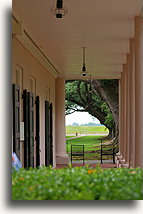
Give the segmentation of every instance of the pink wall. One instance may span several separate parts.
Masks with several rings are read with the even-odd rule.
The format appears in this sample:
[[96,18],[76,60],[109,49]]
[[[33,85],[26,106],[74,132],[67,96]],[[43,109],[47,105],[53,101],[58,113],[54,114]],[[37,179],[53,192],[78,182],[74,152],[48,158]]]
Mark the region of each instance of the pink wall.
[[[41,148],[41,164],[44,164],[45,156],[44,158],[45,129],[45,109],[44,111],[45,104],[44,102],[46,98],[52,102],[53,104],[53,141],[54,159],[55,162],[55,110],[55,78],[41,65],[39,61],[34,58],[29,51],[28,51],[14,38],[12,41],[13,56],[12,73],[12,83],[16,83],[16,73],[17,65],[21,67],[23,71],[23,89],[27,89],[29,91],[31,90],[30,83],[30,79],[32,75],[36,81],[36,86],[35,95],[41,96],[40,97],[40,140]],[[23,142],[21,142],[21,148],[23,147]],[[23,148],[21,151],[21,157],[23,156],[22,153]],[[21,113],[21,121],[23,120],[22,115]],[[49,92],[48,96],[47,92]]]

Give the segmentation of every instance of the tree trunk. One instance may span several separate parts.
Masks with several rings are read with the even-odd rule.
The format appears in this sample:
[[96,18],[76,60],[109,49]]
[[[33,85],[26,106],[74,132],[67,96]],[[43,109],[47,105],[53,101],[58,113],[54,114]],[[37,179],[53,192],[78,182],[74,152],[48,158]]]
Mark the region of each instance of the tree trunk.
[[[118,111],[118,81],[116,80],[94,80],[90,81],[86,80],[71,80],[70,83],[69,88],[67,84],[66,99],[69,103],[68,102],[66,106],[66,110],[71,109],[73,114],[74,111],[83,111],[87,112],[99,120],[101,124],[105,125],[109,130],[109,133],[108,138],[115,138],[115,143],[117,143],[118,137],[118,128],[119,124]],[[93,91],[91,93],[89,89],[91,84],[92,84]],[[110,120],[110,113],[112,114],[111,119],[111,123]],[[78,108],[77,106],[83,107],[81,108],[83,109]],[[104,107],[104,103],[106,103],[105,108]],[[69,82],[68,80],[67,83]],[[109,122],[108,120],[109,117]]]
[[116,144],[118,143],[119,131],[119,112],[118,91],[118,85],[117,81],[112,84],[109,86],[103,86],[102,81],[103,80],[92,80],[93,88],[94,92],[96,93],[103,98],[103,99],[108,105],[113,116],[114,121],[113,134],[114,139],[114,143]]

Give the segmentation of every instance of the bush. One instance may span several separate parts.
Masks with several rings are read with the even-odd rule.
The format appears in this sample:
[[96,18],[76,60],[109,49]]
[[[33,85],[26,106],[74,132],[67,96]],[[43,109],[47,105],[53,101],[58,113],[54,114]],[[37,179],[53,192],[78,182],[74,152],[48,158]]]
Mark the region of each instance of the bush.
[[99,166],[95,169],[84,167],[72,167],[61,169],[52,169],[44,167],[37,169],[32,169],[26,170],[21,168],[19,172],[14,171],[12,175],[12,199],[15,200],[139,200],[143,199],[143,170],[139,168],[133,169],[125,169],[120,168],[106,169],[101,169]]

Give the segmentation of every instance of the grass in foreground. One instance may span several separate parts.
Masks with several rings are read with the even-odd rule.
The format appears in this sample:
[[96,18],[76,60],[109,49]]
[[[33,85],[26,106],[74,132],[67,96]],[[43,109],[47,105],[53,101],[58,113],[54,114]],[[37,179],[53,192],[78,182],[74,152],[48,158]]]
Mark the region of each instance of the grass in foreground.
[[22,169],[18,172],[14,172],[12,176],[12,199],[15,200],[143,200],[143,184],[142,180],[143,176],[143,170],[139,168],[135,169],[125,169],[120,168],[116,169],[101,169],[99,166],[95,169],[85,167],[81,167],[58,169],[52,169],[44,167],[37,169],[30,169],[28,170]]

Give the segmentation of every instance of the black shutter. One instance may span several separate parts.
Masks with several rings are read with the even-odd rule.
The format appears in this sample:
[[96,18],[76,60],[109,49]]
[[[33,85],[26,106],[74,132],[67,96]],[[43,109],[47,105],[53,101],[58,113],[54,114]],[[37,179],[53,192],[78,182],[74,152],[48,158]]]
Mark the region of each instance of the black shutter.
[[36,98],[36,167],[40,166],[40,100],[38,95]]
[[29,138],[29,127],[28,123],[29,119],[28,106],[28,93],[26,89],[23,92],[23,110],[24,126],[24,168],[27,168],[28,170],[29,164],[29,150],[28,146]]
[[50,165],[54,166],[53,165],[53,106],[51,102],[50,107]]
[[50,106],[48,101],[45,101],[45,166],[49,166],[50,164],[50,117],[49,110]]
[[29,119],[28,123],[29,121],[28,125],[29,123],[29,155],[30,153],[29,161],[29,165],[30,167],[34,167],[34,97],[33,93],[29,92],[28,93],[28,107]]
[[17,155],[20,160],[20,86],[18,85],[13,84],[13,150]]

